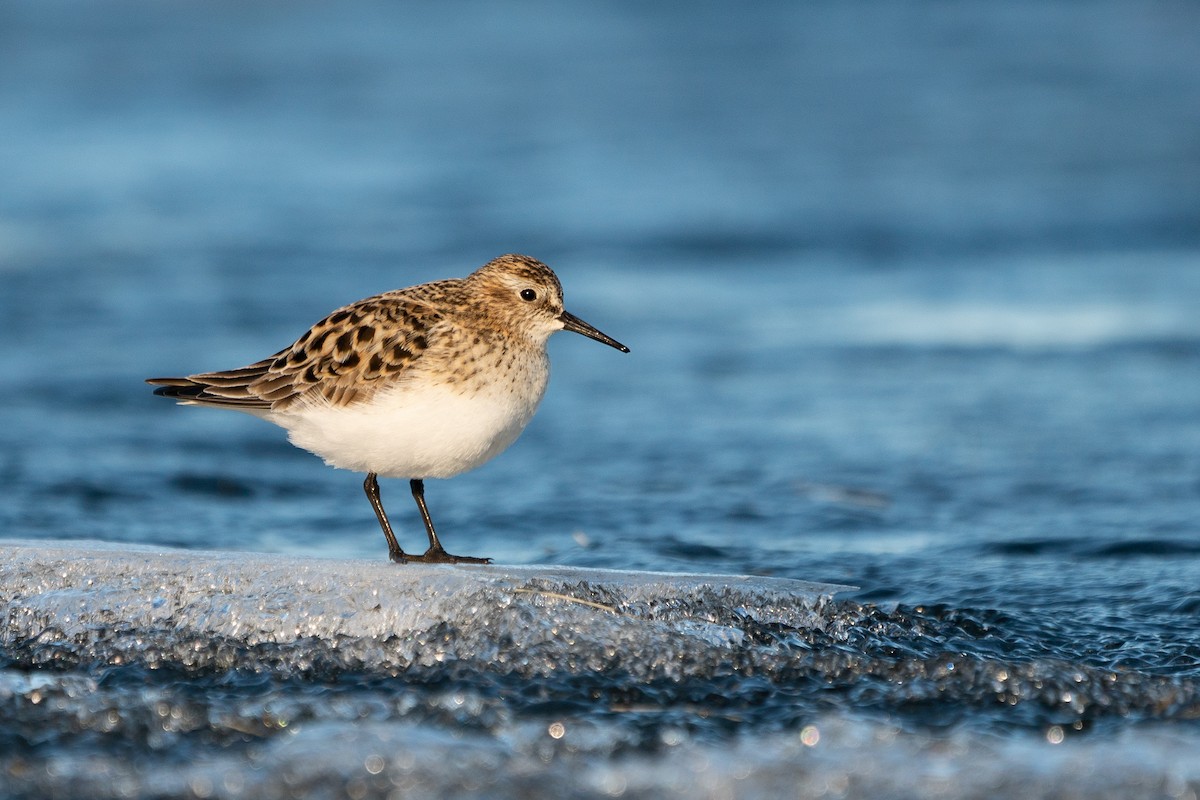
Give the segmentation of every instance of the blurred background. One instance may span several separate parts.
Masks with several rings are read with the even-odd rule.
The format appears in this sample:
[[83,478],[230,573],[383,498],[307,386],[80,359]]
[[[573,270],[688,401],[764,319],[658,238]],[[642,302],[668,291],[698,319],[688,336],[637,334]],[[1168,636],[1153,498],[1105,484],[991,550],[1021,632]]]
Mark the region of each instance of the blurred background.
[[[481,469],[426,488],[446,548],[511,563],[767,575],[851,584],[808,630],[722,628],[710,661],[656,652],[623,654],[653,672],[687,662],[692,672],[649,686],[633,672],[574,669],[569,634],[557,639],[563,668],[533,683],[488,656],[496,639],[516,649],[540,628],[470,631],[476,612],[446,623],[476,660],[397,672],[386,660],[327,675],[288,672],[268,649],[188,640],[177,664],[169,630],[140,632],[151,667],[94,656],[73,670],[53,637],[0,651],[0,744],[9,743],[34,797],[119,765],[159,779],[223,753],[259,753],[246,735],[278,708],[313,722],[305,769],[356,780],[362,765],[325,742],[355,740],[363,714],[397,728],[400,742],[432,736],[425,760],[512,787],[542,774],[548,723],[585,721],[602,733],[554,763],[573,779],[589,764],[609,797],[608,760],[634,746],[654,775],[684,734],[715,744],[710,763],[774,764],[784,783],[738,783],[775,798],[818,732],[849,725],[848,746],[813,752],[844,789],[878,777],[899,796],[923,796],[910,765],[922,761],[939,790],[992,783],[980,796],[1023,796],[1047,776],[1082,797],[1129,796],[1124,786],[1162,787],[1164,797],[1195,796],[1195,776],[1173,752],[1195,750],[1200,682],[1200,72],[1200,4],[1186,2],[822,3],[290,2],[6,0],[0,10],[0,537],[386,559],[385,545],[356,475],[329,469],[264,422],[226,411],[180,408],[152,395],[143,378],[239,367],[276,352],[335,307],[389,289],[468,273],[500,253],[527,252],[558,270],[570,310],[632,348],[629,356],[567,333],[549,343],[555,374],[540,412],[514,447]],[[404,483],[383,481],[383,496],[403,547],[425,545]],[[484,730],[498,757],[482,771],[459,759],[463,729]],[[234,652],[237,669],[200,674],[188,652]],[[742,675],[719,655],[731,641],[769,666]],[[1097,746],[1041,762],[1065,736],[1086,731]],[[167,702],[200,720],[184,733],[163,721]],[[695,611],[702,626],[744,614],[720,606]],[[697,780],[694,761],[674,760],[677,773]],[[310,796],[273,782],[273,796]],[[686,622],[680,641],[706,641]],[[39,706],[44,685],[65,691]]]
[[[383,558],[384,546],[356,476],[329,470],[266,424],[232,413],[178,408],[151,396],[142,378],[241,366],[276,351],[335,306],[387,289],[467,273],[501,252],[528,252],[558,269],[572,311],[633,347],[629,357],[566,334],[551,342],[556,374],[540,414],[513,450],[477,472],[430,486],[429,501],[451,550],[515,561],[762,572],[864,584],[868,599],[997,601],[1026,578],[1037,602],[1059,601],[1062,559],[1092,558],[1113,567],[1132,552],[1181,556],[1195,578],[1200,503],[1200,76],[1199,11],[1193,3],[820,4],[460,3],[455,4],[13,1],[0,6],[0,278],[2,534]],[[421,531],[402,482],[387,482],[383,495],[411,547]]]

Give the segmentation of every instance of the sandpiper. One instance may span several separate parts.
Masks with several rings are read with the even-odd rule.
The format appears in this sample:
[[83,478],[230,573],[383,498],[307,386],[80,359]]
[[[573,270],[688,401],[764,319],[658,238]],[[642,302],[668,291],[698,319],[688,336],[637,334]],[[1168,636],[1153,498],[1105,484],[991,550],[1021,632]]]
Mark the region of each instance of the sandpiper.
[[[424,478],[447,478],[482,465],[512,444],[529,422],[545,392],[549,374],[546,339],[557,330],[572,330],[627,353],[630,349],[563,309],[562,285],[550,267],[528,256],[509,254],[498,257],[465,278],[441,280],[377,295],[334,310],[282,351],[241,369],[148,380],[158,394],[185,404],[229,408],[261,417],[287,430],[290,442],[323,458],[330,466],[366,473],[364,488],[387,540],[391,561],[490,563],[490,559],[450,555],[440,544],[424,500]],[[408,479],[428,536],[429,547],[421,556],[401,550],[380,499],[377,476]]]

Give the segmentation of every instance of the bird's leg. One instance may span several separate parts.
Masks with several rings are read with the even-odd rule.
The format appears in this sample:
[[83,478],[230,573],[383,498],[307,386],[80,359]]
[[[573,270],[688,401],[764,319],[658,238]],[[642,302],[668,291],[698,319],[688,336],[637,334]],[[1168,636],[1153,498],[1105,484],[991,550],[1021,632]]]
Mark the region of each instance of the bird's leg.
[[395,537],[381,502],[376,473],[368,473],[367,477],[364,482],[364,490],[374,510],[381,528],[388,542],[390,560],[397,563],[406,563],[409,556],[402,551]]
[[413,479],[409,482],[412,493],[421,514],[427,533],[429,541],[429,549],[421,556],[408,556],[412,560],[434,563],[477,563],[482,564],[491,563],[491,559],[487,558],[455,556],[446,552],[440,543],[424,500],[424,485],[422,479]]

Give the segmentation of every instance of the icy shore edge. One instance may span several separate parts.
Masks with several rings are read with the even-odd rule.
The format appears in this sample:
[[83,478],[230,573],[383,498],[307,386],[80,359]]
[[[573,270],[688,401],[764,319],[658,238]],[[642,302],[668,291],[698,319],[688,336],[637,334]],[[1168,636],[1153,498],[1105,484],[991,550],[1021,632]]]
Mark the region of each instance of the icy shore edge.
[[112,629],[159,630],[167,626],[177,633],[238,639],[245,644],[286,643],[315,638],[402,636],[480,612],[483,607],[529,601],[575,604],[597,614],[637,609],[653,617],[656,610],[682,602],[718,601],[724,607],[753,606],[756,618],[794,624],[820,624],[813,610],[846,586],[764,577],[639,572],[547,566],[393,564],[386,561],[346,560],[257,553],[195,551],[86,541],[50,542],[0,541],[0,583],[8,624],[6,638],[37,636],[51,627],[65,638],[91,637]]
[[[13,797],[85,796],[99,798],[227,797],[260,800],[324,797],[602,798],[950,797],[971,798],[1194,798],[1200,793],[1193,725],[1127,726],[1112,734],[1063,739],[1062,730],[986,737],[965,728],[912,732],[882,716],[788,704],[789,669],[828,657],[830,670],[861,663],[852,652],[808,650],[796,635],[837,626],[839,585],[757,577],[629,572],[550,566],[437,566],[73,542],[0,541],[0,655],[15,660],[0,672],[1,733],[20,751],[0,756],[0,796]],[[735,663],[747,668],[747,691],[732,707],[696,707],[687,687],[729,692]],[[624,707],[612,702],[648,686],[667,687],[670,704]],[[594,690],[609,700],[588,708],[566,701]],[[712,736],[722,720],[743,719],[737,736]],[[138,666],[167,668],[161,679],[144,684]],[[790,728],[775,717],[789,712],[806,718]],[[642,729],[649,729],[654,746],[643,747]],[[772,717],[754,717],[762,703]]]

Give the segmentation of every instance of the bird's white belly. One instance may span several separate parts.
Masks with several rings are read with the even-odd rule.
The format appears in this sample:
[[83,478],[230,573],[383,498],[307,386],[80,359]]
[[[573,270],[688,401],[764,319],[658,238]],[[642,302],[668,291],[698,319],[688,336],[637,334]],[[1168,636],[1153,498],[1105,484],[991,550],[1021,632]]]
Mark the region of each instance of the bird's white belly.
[[288,430],[290,442],[323,458],[330,466],[393,478],[447,478],[482,465],[512,444],[530,421],[544,393],[547,375],[522,386],[523,391],[509,391],[507,386],[459,394],[446,386],[425,384],[404,386],[382,391],[368,402],[345,407],[319,405],[271,415],[267,418]]

